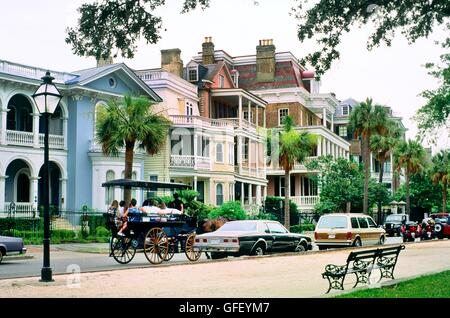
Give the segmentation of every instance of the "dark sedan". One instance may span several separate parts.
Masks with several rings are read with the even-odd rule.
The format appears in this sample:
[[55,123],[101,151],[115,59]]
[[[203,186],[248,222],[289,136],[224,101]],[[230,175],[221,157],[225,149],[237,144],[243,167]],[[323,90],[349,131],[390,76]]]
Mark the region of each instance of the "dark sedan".
[[263,255],[267,253],[284,252],[302,252],[311,249],[311,239],[307,236],[295,233],[291,233],[282,225],[278,222],[274,221],[253,220],[251,221],[235,221],[227,222],[215,232],[207,233],[196,236],[194,250],[198,250],[211,253],[211,258],[216,259],[230,256],[253,255]]
[[409,215],[403,214],[391,214],[387,216],[383,226],[388,236],[393,236],[396,234],[401,237],[401,228],[403,224],[410,221],[409,219]]
[[4,236],[0,236],[0,264],[2,261],[4,256],[13,254],[17,253],[22,254],[26,253],[26,249],[27,250],[24,246],[23,240],[20,238],[10,237]]

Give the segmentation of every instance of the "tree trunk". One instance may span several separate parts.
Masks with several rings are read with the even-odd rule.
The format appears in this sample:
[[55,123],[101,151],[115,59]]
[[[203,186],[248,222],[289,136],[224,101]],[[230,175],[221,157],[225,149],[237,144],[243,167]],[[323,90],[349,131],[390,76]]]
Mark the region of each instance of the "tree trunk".
[[410,215],[410,176],[408,172],[406,172],[406,182],[405,186],[406,190],[406,214]]
[[285,194],[284,213],[284,224],[287,229],[290,230],[290,207],[289,203],[290,199],[290,172],[289,170],[285,170]]
[[363,209],[363,213],[366,214],[368,213],[368,188],[369,184],[370,162],[369,140],[370,136],[365,136],[362,140],[362,150],[364,165],[364,188]]
[[[377,205],[378,203],[378,208],[377,223],[380,224],[382,223],[382,216],[381,218],[382,210],[382,204],[380,196],[378,199]],[[384,166],[384,162],[383,160],[379,160],[380,164],[379,181],[380,186],[383,182]]]
[[443,197],[443,210],[442,208],[443,213],[446,213],[447,211],[447,190],[448,184],[445,180],[444,182],[443,187],[444,188]]
[[[133,165],[134,149],[135,143],[133,142],[126,142],[125,157],[125,165],[124,178],[127,179],[132,179]],[[124,201],[126,202],[126,206],[128,206],[131,200],[131,188],[124,188]]]

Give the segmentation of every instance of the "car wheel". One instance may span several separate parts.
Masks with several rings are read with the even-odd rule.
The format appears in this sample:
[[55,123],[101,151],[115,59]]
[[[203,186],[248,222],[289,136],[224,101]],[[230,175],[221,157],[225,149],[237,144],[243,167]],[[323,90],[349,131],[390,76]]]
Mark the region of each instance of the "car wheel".
[[443,225],[439,223],[437,223],[436,225],[435,223],[434,230],[435,232],[437,237],[440,239],[444,238],[443,237]]
[[306,252],[306,246],[301,242],[299,242],[296,247],[294,251],[295,252],[299,253],[303,253]]
[[379,240],[379,245],[384,245],[385,243],[385,236],[381,236]]
[[0,249],[0,264],[2,262],[4,254],[3,255],[3,251],[4,250]]
[[358,247],[362,246],[361,240],[358,238],[356,238],[353,245],[354,247]]
[[260,256],[265,254],[265,248],[260,244],[256,246],[253,250],[251,254],[251,255],[256,256]]

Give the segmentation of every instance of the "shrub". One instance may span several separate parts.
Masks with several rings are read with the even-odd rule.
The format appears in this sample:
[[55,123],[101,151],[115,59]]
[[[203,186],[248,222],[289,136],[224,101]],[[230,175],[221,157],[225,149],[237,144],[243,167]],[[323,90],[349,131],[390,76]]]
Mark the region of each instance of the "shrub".
[[102,226],[98,226],[100,227],[97,227],[95,232],[97,237],[109,237],[111,235],[109,230]]
[[230,202],[232,201],[230,201],[217,208],[214,209],[209,213],[208,218],[212,219],[220,217],[222,217],[226,218],[230,220],[243,220],[247,219],[247,216],[239,201]]
[[305,224],[297,225],[292,225],[290,228],[290,232],[295,233],[302,233],[306,231],[314,231],[315,227],[315,225],[314,224],[306,223]]
[[[270,214],[274,217],[271,218],[280,222],[280,223],[284,223],[284,198],[271,196],[266,197],[264,206],[266,214]],[[299,216],[298,207],[294,201],[290,200],[290,224],[299,224]]]

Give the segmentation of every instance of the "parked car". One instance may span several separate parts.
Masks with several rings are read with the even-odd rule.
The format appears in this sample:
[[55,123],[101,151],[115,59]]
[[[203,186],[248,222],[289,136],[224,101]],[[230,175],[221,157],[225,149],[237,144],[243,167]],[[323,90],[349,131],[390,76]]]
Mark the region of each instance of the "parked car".
[[353,214],[336,213],[321,216],[315,229],[315,242],[321,250],[329,248],[368,245],[378,244],[383,245],[385,241],[386,231],[381,227],[379,227],[371,217],[363,214]]
[[448,213],[438,213],[434,214],[429,215],[435,222],[434,229],[436,237],[440,239],[447,237],[449,237],[450,239],[450,214]]
[[311,249],[311,239],[307,236],[295,233],[291,233],[282,225],[278,222],[274,221],[256,220],[248,220],[244,221],[231,221],[226,223],[216,231],[195,236],[194,250],[199,251],[210,252],[212,260],[229,256],[254,255],[263,255],[267,253],[284,252],[294,251],[301,252]]
[[386,217],[383,227],[385,230],[388,236],[392,236],[396,235],[401,236],[401,229],[403,224],[405,224],[410,221],[409,216],[410,215],[404,214],[391,214]]
[[27,249],[24,246],[23,240],[20,238],[10,237],[4,236],[0,236],[0,264],[2,261],[4,256],[11,255],[17,253],[22,254],[26,253]]

